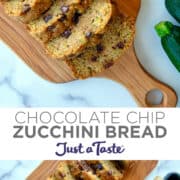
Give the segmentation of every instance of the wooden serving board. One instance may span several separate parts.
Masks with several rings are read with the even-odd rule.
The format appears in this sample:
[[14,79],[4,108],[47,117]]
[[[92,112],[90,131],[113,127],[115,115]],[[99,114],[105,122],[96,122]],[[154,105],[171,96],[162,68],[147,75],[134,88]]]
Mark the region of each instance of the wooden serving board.
[[[0,38],[6,42],[32,69],[42,77],[50,81],[63,83],[75,80],[75,79],[67,65],[60,61],[52,59],[46,55],[44,50],[42,46],[31,37],[27,32],[23,25],[4,14],[2,7],[0,7]],[[124,54],[118,62],[111,68],[97,75],[97,77],[103,77],[114,80],[121,83],[125,85],[134,96],[141,107],[146,107],[151,105],[147,103],[146,98],[148,92],[154,89],[158,89],[161,90],[164,96],[162,103],[157,107],[172,107],[176,106],[177,101],[177,97],[175,92],[171,88],[155,79],[151,76],[143,69],[139,63],[135,54],[134,47],[131,47],[128,52]],[[112,0],[116,3],[120,13],[136,18],[138,14],[140,5],[140,0]]]
[[[157,161],[136,161],[127,171],[123,180],[144,180],[147,175],[151,172],[156,165],[157,163]],[[27,180],[46,180],[49,175],[54,172],[54,171],[57,167],[60,162],[61,161],[44,161],[39,167],[32,172],[32,174],[27,177]]]

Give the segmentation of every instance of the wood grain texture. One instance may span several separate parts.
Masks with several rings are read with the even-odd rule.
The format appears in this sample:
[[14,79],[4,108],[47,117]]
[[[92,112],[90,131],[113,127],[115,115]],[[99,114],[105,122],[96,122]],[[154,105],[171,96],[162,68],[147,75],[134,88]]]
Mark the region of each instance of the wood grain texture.
[[[144,179],[153,169],[156,166],[157,162],[158,161],[136,161],[127,171],[125,174],[125,177],[122,179],[125,180],[144,180]],[[45,161],[27,177],[27,180],[46,180],[49,175],[54,172],[54,171],[57,167],[60,162],[61,161]]]
[[[121,83],[125,85],[129,91],[133,94],[138,104],[143,107],[173,107],[175,106],[177,102],[177,98],[176,94],[173,89],[159,81],[154,78],[143,69],[140,64],[136,57],[135,53],[131,53],[134,51],[134,47],[131,47],[121,59],[120,61],[116,63],[113,67],[109,69],[104,72],[97,75],[99,77],[105,77]],[[163,99],[161,104],[159,105],[155,105],[153,106],[146,101],[146,99],[147,93],[155,89],[160,89],[163,94]]]
[[[0,7],[0,38],[6,42],[32,69],[42,77],[50,81],[63,83],[75,80],[75,78],[72,74],[68,66],[61,61],[56,60],[51,58],[46,55],[44,50],[42,46],[31,37],[27,32],[23,25],[17,22],[10,17],[4,14],[2,7]],[[135,53],[133,46],[113,67],[97,75],[97,77],[101,77],[111,79],[124,84],[130,91],[134,96],[137,102],[140,106],[145,107],[150,106],[146,101],[146,96],[149,91],[153,89],[160,89],[163,93],[164,96],[163,101],[158,107],[172,107],[176,106],[177,102],[177,98],[176,94],[173,89],[155,79],[144,70],[139,63]],[[140,0],[112,0],[116,3],[120,13],[136,18],[139,11],[140,4]]]

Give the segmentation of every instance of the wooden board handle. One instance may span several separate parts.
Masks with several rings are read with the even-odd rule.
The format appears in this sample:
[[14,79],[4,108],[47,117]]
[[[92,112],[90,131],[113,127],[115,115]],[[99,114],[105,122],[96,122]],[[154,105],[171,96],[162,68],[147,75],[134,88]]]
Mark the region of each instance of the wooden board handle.
[[[125,56],[124,56],[111,68],[98,75],[98,77],[103,77],[108,78],[121,83],[125,85],[128,89],[134,96],[139,105],[143,107],[175,107],[177,103],[177,96],[174,90],[170,87],[157,80],[147,73],[140,64],[135,54],[135,52],[134,47],[131,47]],[[163,95],[163,99],[161,104],[159,105],[152,105],[148,104],[146,100],[148,92],[155,89],[157,89],[161,91]]]

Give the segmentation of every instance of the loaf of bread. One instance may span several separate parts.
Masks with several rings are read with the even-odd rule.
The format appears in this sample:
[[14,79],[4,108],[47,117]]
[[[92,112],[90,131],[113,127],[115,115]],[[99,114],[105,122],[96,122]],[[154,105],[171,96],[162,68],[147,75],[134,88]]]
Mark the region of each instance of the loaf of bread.
[[79,18],[86,9],[90,4],[92,0],[55,0],[53,4],[47,12],[46,12],[37,19],[33,21],[32,21],[28,24],[28,28],[31,34],[37,39],[45,43],[46,42],[60,35],[61,34],[72,25],[78,24]]
[[37,18],[40,14],[46,11],[51,5],[53,0],[3,0],[2,3],[5,11],[8,15],[17,17],[19,19],[24,22],[28,22],[32,20]]
[[91,38],[92,37],[97,34],[102,33],[103,33],[104,29],[109,21],[111,17],[112,11],[112,6],[110,0],[93,0],[90,7],[89,7],[85,13],[81,16],[77,25],[64,31],[60,36],[47,43],[45,47],[48,53],[49,54],[54,58],[63,59],[76,54],[79,51],[85,47],[85,46]]
[[135,21],[130,18],[116,16],[111,19],[111,20],[109,24],[107,25],[105,33],[100,37],[100,39],[96,45],[88,45],[78,56],[74,58],[74,57],[66,60],[66,62],[71,68],[76,78],[84,79],[93,76],[93,75],[106,69],[111,67],[120,57],[132,44],[135,32]]
[[90,161],[61,161],[59,164],[58,168],[56,169],[54,174],[50,175],[50,177],[48,177],[48,180],[67,180],[65,179],[74,180],[121,180],[123,179],[125,171],[127,170],[130,164],[130,161],[110,161],[98,160],[94,161],[88,160]]

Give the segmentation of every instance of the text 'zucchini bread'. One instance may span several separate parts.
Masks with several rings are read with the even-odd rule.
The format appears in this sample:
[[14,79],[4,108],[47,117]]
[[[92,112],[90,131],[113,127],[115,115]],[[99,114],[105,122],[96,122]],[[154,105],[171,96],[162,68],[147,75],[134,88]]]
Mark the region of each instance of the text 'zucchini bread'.
[[24,22],[28,22],[32,20],[37,18],[40,14],[46,11],[51,5],[53,1],[54,0],[3,0],[3,1],[1,0],[2,3],[5,11],[8,15],[17,17],[19,19]]
[[60,161],[58,168],[56,169],[54,173],[47,178],[47,180],[95,180],[122,180],[124,177],[125,172],[127,171],[131,164],[131,161],[110,161],[98,160],[94,161],[88,160],[90,161]]
[[112,18],[108,25],[107,25],[105,33],[102,36],[97,45],[88,45],[77,57],[66,60],[66,62],[71,68],[76,78],[86,78],[92,76],[96,73],[100,72],[112,66],[119,58],[132,44],[135,32],[135,22],[133,19],[119,16],[117,16]]
[[73,24],[77,24],[79,20],[79,18],[86,9],[90,4],[92,0],[55,0],[53,4],[47,12],[46,12],[37,19],[33,21],[31,21],[28,25],[28,30],[29,28],[31,34],[37,39],[43,42],[46,42],[56,37],[62,33],[69,27]]
[[110,1],[111,0],[93,0],[90,7],[87,10],[80,18],[78,24],[71,29],[71,28],[66,30],[58,37],[54,39],[46,44],[46,49],[48,53],[49,54],[54,58],[63,59],[76,54],[79,51],[84,48],[84,46],[88,43],[89,39],[95,35],[103,32],[105,27],[109,21],[111,17],[112,13],[112,5]]

